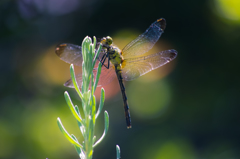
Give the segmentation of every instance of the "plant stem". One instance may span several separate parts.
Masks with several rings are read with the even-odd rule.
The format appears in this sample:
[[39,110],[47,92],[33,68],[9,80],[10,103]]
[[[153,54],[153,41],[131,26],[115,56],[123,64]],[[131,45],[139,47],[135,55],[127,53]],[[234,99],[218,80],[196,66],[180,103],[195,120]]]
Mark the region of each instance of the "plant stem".
[[108,130],[109,124],[109,117],[107,111],[104,112],[105,122],[105,127],[103,135],[101,136],[99,140],[95,142],[96,138],[94,135],[94,131],[95,127],[96,119],[99,115],[102,109],[105,97],[105,93],[102,87],[101,94],[100,102],[97,112],[96,109],[96,99],[94,93],[95,92],[100,75],[101,71],[101,64],[99,61],[97,72],[95,70],[95,81],[94,78],[94,67],[99,53],[101,49],[101,43],[96,51],[96,40],[95,36],[93,44],[91,38],[87,37],[83,40],[82,47],[82,56],[83,60],[82,67],[82,77],[81,90],[76,80],[73,63],[70,67],[70,72],[72,79],[73,84],[75,89],[82,101],[83,112],[85,117],[86,118],[82,119],[78,107],[73,105],[73,104],[67,91],[64,94],[67,103],[71,111],[76,119],[81,132],[84,138],[84,142],[81,145],[75,136],[68,133],[62,124],[60,118],[57,120],[59,128],[69,141],[73,144],[81,159],[92,159],[93,153],[93,148],[97,146],[101,142],[105,136]]

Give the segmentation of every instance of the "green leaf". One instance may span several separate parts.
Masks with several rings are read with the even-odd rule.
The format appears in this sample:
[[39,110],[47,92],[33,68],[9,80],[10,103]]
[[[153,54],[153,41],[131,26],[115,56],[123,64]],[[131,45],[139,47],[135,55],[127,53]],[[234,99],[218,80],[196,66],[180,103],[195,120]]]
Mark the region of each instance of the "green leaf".
[[118,159],[120,159],[120,149],[119,145],[116,145],[117,158]]
[[[96,46],[97,41],[95,36],[93,36],[93,42],[94,40],[93,44],[95,50]],[[94,52],[95,52],[95,51],[94,50]]]
[[80,148],[82,148],[84,147],[80,144],[79,144],[77,140],[73,139],[71,135],[69,135],[69,134],[64,127],[61,122],[60,118],[57,118],[57,123],[60,130],[69,141],[76,146]]
[[90,37],[86,36],[83,41],[82,44],[82,53],[83,61],[86,61],[86,57],[89,50],[88,45],[89,47],[89,38]]
[[104,112],[105,118],[105,126],[103,134],[100,138],[93,146],[94,147],[95,147],[103,140],[107,133],[109,126],[109,116],[107,111]]
[[93,141],[92,146],[96,140],[96,136],[93,136]]
[[90,119],[89,124],[89,128],[88,141],[89,145],[88,143],[88,148],[89,150],[94,148],[92,148],[93,144],[92,146],[93,141],[93,137],[94,135],[93,134],[94,130],[93,121],[94,120]]
[[99,106],[98,110],[96,114],[96,120],[99,115],[103,107],[104,102],[105,98],[105,92],[103,88],[101,88],[101,94]]
[[102,45],[101,42],[95,54],[93,61],[93,68],[95,66],[97,58],[98,58],[99,54],[100,53],[102,48]]
[[96,99],[94,94],[92,97],[92,114],[93,126],[95,126],[95,125],[96,117],[95,119],[96,111]]
[[75,73],[74,72],[74,67],[72,63],[70,66],[70,72],[73,84],[75,88],[75,89],[82,100],[82,94],[76,81]]
[[77,105],[75,105],[75,109],[79,116],[81,117],[80,111]]
[[101,70],[102,65],[100,61],[99,63],[97,73],[95,83],[94,84],[93,91],[94,93],[98,84],[99,78],[100,78]]
[[[78,146],[74,145],[74,147],[79,155],[82,153],[81,147],[80,149]],[[71,136],[76,142],[77,140],[77,139],[72,133]]]
[[78,121],[82,124],[80,125],[83,125],[81,115],[80,117],[80,113],[77,112],[75,107],[72,102],[70,97],[67,91],[64,92],[65,99],[72,113],[77,120]]
[[92,71],[91,78],[91,84],[92,96],[94,93],[94,75]]
[[[85,63],[87,68],[86,73],[87,71],[87,77],[89,78],[92,72],[93,66],[92,68],[93,54],[95,53],[93,53],[95,49],[93,46],[94,45],[90,43],[89,46],[90,50],[89,51],[86,59],[86,63]],[[90,82],[90,79],[89,80]]]
[[[85,135],[85,128],[83,124],[85,120],[83,118],[81,122],[80,123],[77,119],[77,123],[80,130],[83,136]],[[79,109],[77,105],[75,105],[75,109],[79,116],[81,117]]]

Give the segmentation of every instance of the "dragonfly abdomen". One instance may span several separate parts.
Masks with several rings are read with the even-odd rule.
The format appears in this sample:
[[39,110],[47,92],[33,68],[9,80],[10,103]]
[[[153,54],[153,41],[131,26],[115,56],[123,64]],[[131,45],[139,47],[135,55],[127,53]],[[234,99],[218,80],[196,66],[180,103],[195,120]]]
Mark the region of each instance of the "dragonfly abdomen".
[[121,66],[119,65],[115,65],[115,72],[116,72],[120,87],[121,91],[124,104],[125,116],[126,118],[127,128],[131,128],[131,121],[129,108],[126,94],[125,89],[125,85],[124,87],[123,80],[121,70]]

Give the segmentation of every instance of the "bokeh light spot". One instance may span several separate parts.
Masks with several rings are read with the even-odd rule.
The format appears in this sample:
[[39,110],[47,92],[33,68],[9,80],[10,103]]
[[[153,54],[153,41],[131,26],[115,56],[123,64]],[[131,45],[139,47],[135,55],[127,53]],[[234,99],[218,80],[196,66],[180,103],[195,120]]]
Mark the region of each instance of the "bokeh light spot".
[[235,21],[239,23],[240,21],[240,1],[238,0],[215,0],[215,2],[217,9],[221,16],[230,20]]
[[154,159],[193,159],[195,158],[195,154],[193,149],[191,145],[186,141],[185,140],[175,139],[177,140],[172,140],[168,141],[161,145],[161,146],[157,151],[157,153]]
[[23,127],[25,135],[27,136],[28,142],[34,143],[36,147],[37,146],[47,154],[54,153],[66,153],[69,151],[74,151],[70,145],[69,141],[66,139],[59,129],[57,125],[57,117],[60,117],[64,126],[69,133],[70,134],[74,134],[81,143],[83,137],[80,135],[76,120],[72,115],[70,111],[65,111],[69,109],[66,103],[50,103],[43,100],[33,101],[28,104],[33,106],[40,105],[40,107],[34,109],[39,109],[34,111],[30,109],[26,110],[22,115],[24,125]]
[[17,1],[18,3],[18,7],[22,16],[25,18],[31,18],[37,15],[38,14],[45,14],[58,16],[59,15],[63,15],[69,13],[70,13],[75,10],[80,6],[80,1],[78,0],[20,0],[22,1]]
[[129,84],[127,88],[127,92],[131,112],[138,116],[142,118],[154,118],[160,115],[164,109],[168,104],[171,98],[171,92],[168,83],[164,80],[152,82],[148,82],[142,81],[140,77],[139,79],[134,81]]

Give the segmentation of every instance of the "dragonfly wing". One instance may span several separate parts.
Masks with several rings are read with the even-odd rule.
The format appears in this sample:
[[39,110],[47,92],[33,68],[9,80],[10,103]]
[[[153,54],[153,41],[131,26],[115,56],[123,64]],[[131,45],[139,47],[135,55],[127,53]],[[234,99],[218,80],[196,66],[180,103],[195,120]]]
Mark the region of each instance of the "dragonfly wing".
[[60,58],[60,59],[68,63],[73,64],[78,66],[82,66],[82,50],[81,46],[76,45],[72,44],[65,43],[57,45],[56,50],[55,48],[55,52]]
[[[115,77],[116,79],[116,74],[114,68],[115,67],[111,64],[108,70],[106,67],[102,66],[101,74],[99,78],[98,87],[103,86],[110,83]],[[76,75],[76,79],[79,86],[81,86],[82,82],[82,75],[81,73]],[[72,88],[74,87],[73,84],[72,79],[70,79],[66,82],[65,82],[64,86]],[[95,78],[97,73],[97,68],[94,68],[93,72],[94,76]]]
[[[82,50],[81,46],[76,45],[72,44],[65,43],[57,45],[56,50],[55,48],[55,52],[60,58],[60,59],[70,64],[73,64],[78,66],[82,66]],[[99,54],[99,58],[101,59],[101,57],[105,54],[105,50],[104,52],[103,48]],[[97,66],[99,61],[97,61],[95,66]]]
[[122,73],[123,79],[127,81],[136,79],[137,78],[145,74],[150,71],[162,66],[168,63],[174,59],[175,59],[177,55],[177,51],[172,49],[173,50],[166,50],[158,53],[140,57],[132,58],[127,59],[123,61],[122,66]]
[[150,27],[142,34],[138,37],[123,48],[122,53],[124,57],[125,58],[129,58],[134,56],[141,55],[149,51],[154,45],[158,40],[163,32],[166,26],[166,22],[165,19],[161,18],[162,19],[159,19],[150,25]]
[[108,70],[106,67],[102,66],[101,74],[99,79],[98,86],[99,88],[99,86],[103,86],[110,83],[111,82],[116,78],[116,75],[114,67],[111,63],[110,61],[110,65]]

